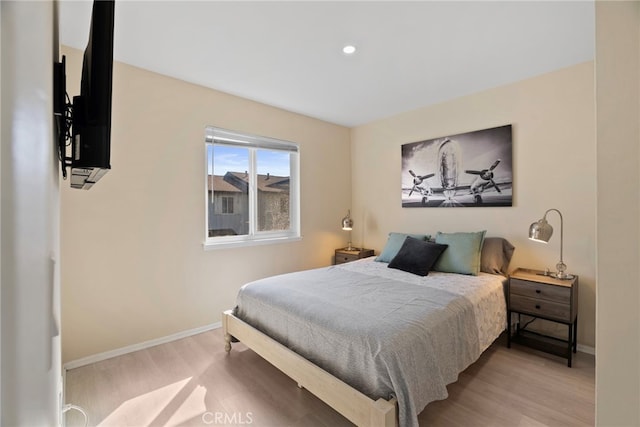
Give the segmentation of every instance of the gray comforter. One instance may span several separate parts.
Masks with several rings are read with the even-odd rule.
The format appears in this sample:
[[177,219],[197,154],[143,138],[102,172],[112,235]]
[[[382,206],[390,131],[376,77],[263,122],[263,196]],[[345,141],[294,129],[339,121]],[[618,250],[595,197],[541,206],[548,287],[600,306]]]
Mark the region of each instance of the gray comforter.
[[[483,349],[480,343],[474,305],[470,299],[440,286],[428,286],[428,276],[417,283],[374,275],[339,266],[335,266],[271,277],[247,284],[239,292],[236,310],[237,316],[373,399],[396,397],[398,401],[400,426],[418,426],[417,416],[429,402],[447,397],[446,385],[457,380],[458,374],[477,359]],[[394,275],[409,274],[395,270]]]

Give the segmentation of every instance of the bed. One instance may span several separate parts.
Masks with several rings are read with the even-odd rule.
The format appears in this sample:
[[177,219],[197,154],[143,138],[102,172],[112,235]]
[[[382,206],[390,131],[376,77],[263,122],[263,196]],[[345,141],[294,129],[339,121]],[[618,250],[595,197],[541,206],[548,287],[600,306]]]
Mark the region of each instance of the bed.
[[[466,239],[471,233],[438,234],[434,242],[429,242],[428,236],[391,233],[384,249],[379,256],[339,265],[269,277],[244,285],[238,294],[236,307],[222,314],[226,350],[230,352],[233,339],[241,341],[357,425],[418,426],[417,416],[429,402],[447,398],[446,385],[456,381],[459,374],[477,359],[506,328],[506,307],[504,294],[505,270],[513,250],[506,240],[499,238],[485,238],[483,232],[473,234],[476,238],[470,246]],[[492,267],[487,267],[490,246],[500,253]],[[469,247],[476,260],[471,273],[466,270]],[[419,271],[413,271],[413,266],[397,265],[400,259],[411,264],[418,259]],[[460,244],[459,235],[463,235],[464,245]],[[425,257],[430,259],[425,272]],[[458,258],[464,252],[463,262]]]

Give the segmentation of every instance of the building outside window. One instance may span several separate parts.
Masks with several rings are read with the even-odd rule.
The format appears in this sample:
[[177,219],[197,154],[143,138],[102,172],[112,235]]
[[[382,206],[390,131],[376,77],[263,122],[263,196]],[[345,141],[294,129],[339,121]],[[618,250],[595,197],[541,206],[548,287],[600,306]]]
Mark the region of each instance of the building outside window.
[[297,144],[265,137],[238,133],[210,126],[206,129],[207,187],[206,196],[207,216],[205,247],[266,243],[291,239],[299,239],[299,156]]

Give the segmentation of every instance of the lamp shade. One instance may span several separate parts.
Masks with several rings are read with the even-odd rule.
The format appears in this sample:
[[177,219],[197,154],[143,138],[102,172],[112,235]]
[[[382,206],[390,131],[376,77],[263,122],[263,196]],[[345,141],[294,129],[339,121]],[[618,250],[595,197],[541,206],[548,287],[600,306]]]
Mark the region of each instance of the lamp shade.
[[350,216],[350,211],[349,209],[347,216],[345,216],[342,220],[342,229],[348,231],[352,230],[353,226],[353,221],[351,217]]
[[553,227],[547,222],[545,213],[545,217],[531,224],[529,228],[529,239],[541,242],[548,243],[553,233]]

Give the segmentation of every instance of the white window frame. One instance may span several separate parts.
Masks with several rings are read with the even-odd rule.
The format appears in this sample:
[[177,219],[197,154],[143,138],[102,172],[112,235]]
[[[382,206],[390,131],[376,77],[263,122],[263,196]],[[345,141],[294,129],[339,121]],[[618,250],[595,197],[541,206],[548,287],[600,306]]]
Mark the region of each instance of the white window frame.
[[[203,244],[205,250],[266,244],[281,243],[300,240],[300,178],[299,165],[300,149],[298,144],[292,142],[232,131],[211,126],[205,128],[204,158],[205,164],[205,172],[204,176],[205,184],[204,198],[205,202],[205,240]],[[209,173],[208,154],[208,147],[215,145],[226,145],[247,148],[249,152],[249,230],[247,235],[209,237],[209,205],[207,178]],[[286,151],[290,153],[290,182],[289,205],[290,226],[289,230],[273,231],[257,231],[258,220],[257,205],[258,196],[256,187],[257,177],[257,153],[260,149],[276,151]]]

